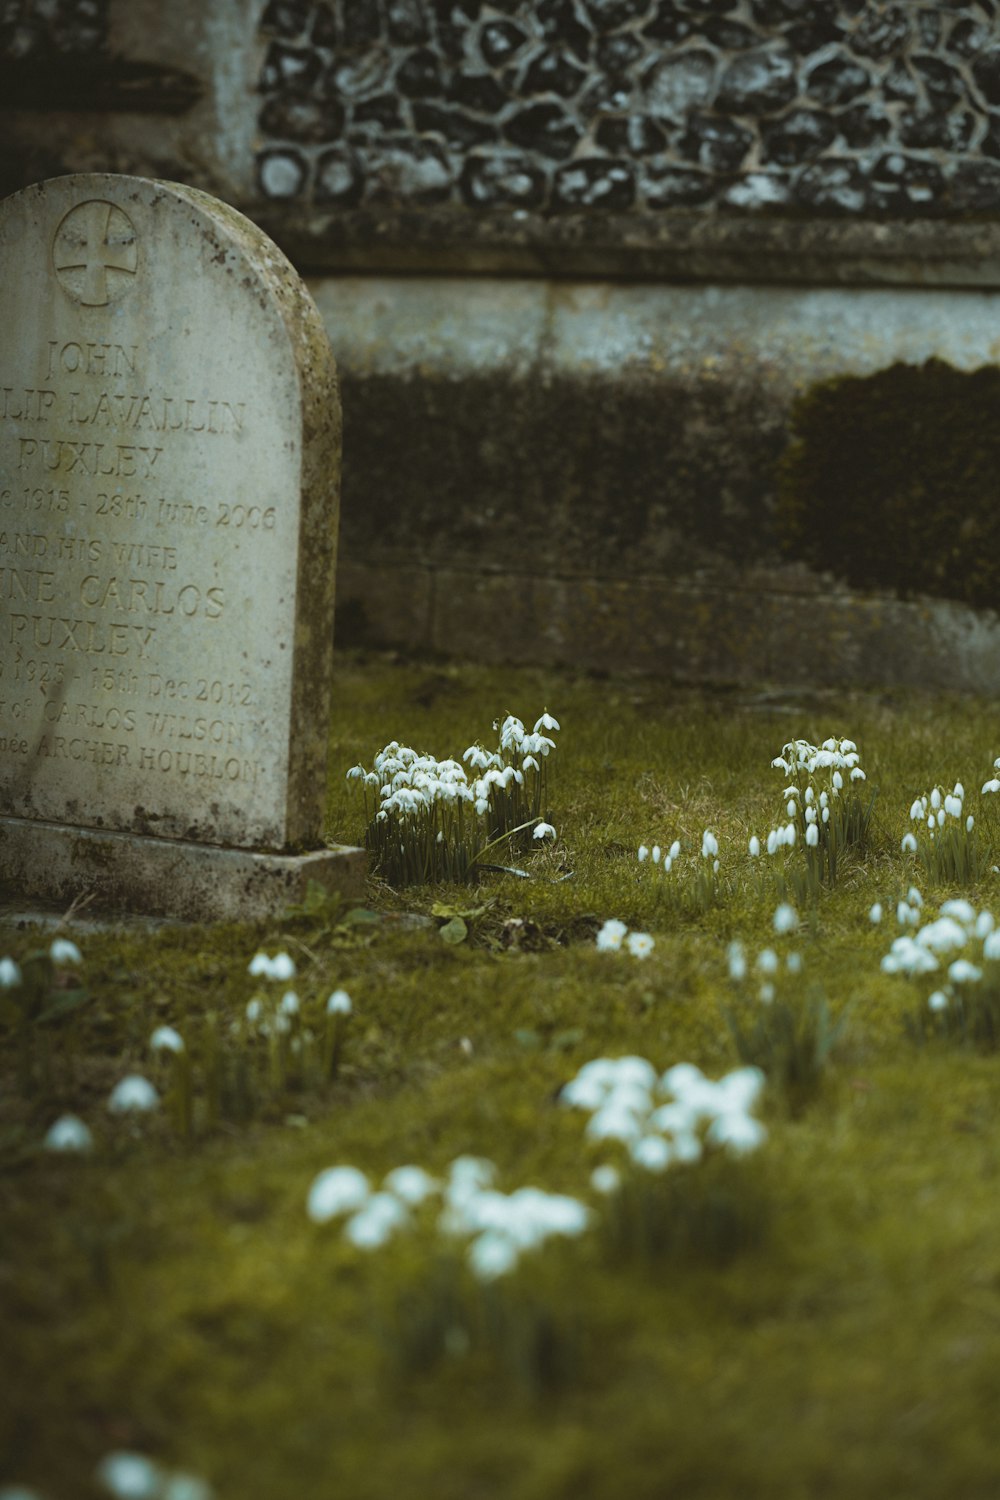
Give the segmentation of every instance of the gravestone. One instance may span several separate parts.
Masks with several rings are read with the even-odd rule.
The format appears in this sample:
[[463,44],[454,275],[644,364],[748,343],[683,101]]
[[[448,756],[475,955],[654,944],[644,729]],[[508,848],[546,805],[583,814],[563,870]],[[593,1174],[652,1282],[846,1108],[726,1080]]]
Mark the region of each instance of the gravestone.
[[92,890],[123,907],[180,916],[249,917],[281,910],[304,894],[309,881],[352,891],[364,880],[363,852],[323,846],[339,483],[340,409],[333,357],[319,315],[298,275],[270,240],[243,216],[203,193],[175,184],[105,174],[59,178],[24,190],[0,204],[0,883],[18,895],[70,900]]

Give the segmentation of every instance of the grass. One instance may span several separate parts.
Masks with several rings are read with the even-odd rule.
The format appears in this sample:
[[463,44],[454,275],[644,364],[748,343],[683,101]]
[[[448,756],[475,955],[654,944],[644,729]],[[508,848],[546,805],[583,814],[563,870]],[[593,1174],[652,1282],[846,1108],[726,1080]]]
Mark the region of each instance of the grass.
[[[392,737],[440,756],[457,753],[497,714],[554,712],[563,724],[549,786],[556,845],[527,856],[533,880],[490,874],[473,887],[369,888],[364,921],[329,903],[270,925],[71,933],[83,950],[87,999],[46,1025],[45,1057],[26,1090],[17,1029],[0,1034],[0,1479],[30,1483],[52,1500],[88,1495],[96,1462],[112,1448],[133,1448],[210,1479],[220,1500],[323,1500],[330,1494],[587,1500],[631,1496],[993,1496],[1000,1482],[994,1420],[1000,1388],[999,1059],[954,1035],[908,1036],[916,987],[878,969],[915,868],[898,852],[913,797],[935,783],[979,787],[1000,749],[991,707],[965,699],[736,693],[705,699],[655,684],[342,656],[331,742],[330,833],[358,840],[361,812],[342,776]],[[802,984],[822,987],[835,1044],[805,1100],[764,1091],[768,1144],[750,1161],[721,1164],[685,1198],[680,1177],[632,1187],[598,1232],[527,1255],[510,1279],[479,1285],[428,1223],[369,1254],[304,1214],[308,1187],[320,1169],[344,1161],[380,1178],[403,1161],[440,1173],[463,1152],[490,1156],[504,1191],[525,1183],[587,1198],[590,1168],[614,1153],[583,1142],[584,1116],[558,1106],[558,1091],[589,1057],[636,1053],[664,1067],[690,1060],[714,1078],[737,1066],[726,951],[731,939],[803,955]],[[293,954],[305,1021],[342,985],[354,1003],[336,1079],[268,1087],[251,1120],[207,1119],[196,1065],[193,1139],[183,1139],[169,1112],[112,1122],[103,1105],[115,1081],[133,1070],[160,1079],[146,1046],[157,1025],[225,1037],[255,988],[246,964],[258,948]],[[775,939],[773,865],[741,853],[776,820],[781,777],[769,762],[787,739],[849,733],[878,796],[867,850],[848,854],[793,938]],[[666,896],[662,877],[635,858],[641,842],[697,849],[708,826],[721,846],[723,899],[696,912]],[[89,1158],[41,1152],[47,1126],[67,1109],[84,1117],[99,1139]],[[656,937],[648,960],[596,952],[592,936],[611,915]],[[7,926],[0,951],[20,961],[48,936]],[[968,899],[998,910],[995,850]],[[458,943],[438,934],[459,913],[467,933]],[[876,899],[890,914],[879,928],[867,920]],[[929,909],[956,889],[923,890]]]

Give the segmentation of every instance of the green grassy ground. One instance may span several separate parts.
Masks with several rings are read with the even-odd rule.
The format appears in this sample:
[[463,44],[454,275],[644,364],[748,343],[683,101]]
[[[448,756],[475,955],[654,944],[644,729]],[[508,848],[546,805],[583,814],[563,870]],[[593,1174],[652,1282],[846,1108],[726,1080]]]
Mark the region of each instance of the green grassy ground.
[[[913,871],[898,849],[914,795],[963,779],[973,811],[1000,745],[995,709],[963,699],[742,694],[703,699],[654,684],[575,679],[567,674],[341,658],[331,741],[330,832],[356,842],[363,827],[342,773],[393,737],[441,756],[459,753],[508,709],[531,723],[545,705],[562,721],[549,809],[559,842],[530,859],[531,880],[489,875],[473,890],[369,887],[365,921],[332,904],[267,925],[80,934],[86,1002],[19,1040],[10,1023],[0,1034],[0,1476],[55,1499],[96,1494],[89,1478],[102,1454],[126,1447],[207,1477],[221,1500],[326,1500],[326,1496],[553,1497],[995,1496],[1000,1485],[996,1416],[1000,1387],[1000,1057],[950,1040],[916,1045],[903,1026],[925,992],[878,969]],[[723,1011],[734,1003],[725,949],[732,938],[803,954],[801,988],[819,984],[844,1029],[818,1087],[793,1103],[773,1081],[761,1106],[770,1139],[756,1156],[672,1171],[646,1186],[680,1230],[657,1249],[609,1227],[613,1209],[589,1189],[590,1170],[617,1149],[584,1142],[585,1115],[559,1106],[556,1093],[588,1058],[638,1053],[660,1068],[690,1060],[714,1078],[739,1064]],[[527,1183],[585,1198],[604,1221],[584,1238],[547,1245],[501,1282],[477,1283],[429,1214],[383,1249],[365,1253],[305,1215],[307,1189],[322,1167],[353,1162],[376,1180],[403,1161],[441,1172],[462,1152],[491,1157],[505,1190]],[[774,862],[749,860],[745,841],[777,820],[781,775],[769,762],[788,738],[850,734],[878,796],[870,849],[847,861],[794,940],[773,938]],[[258,1081],[252,1119],[208,1118],[201,1088],[208,1049],[235,1054],[257,948],[292,953],[306,1022],[319,1017],[331,988],[346,987],[355,1003],[342,1064],[333,1084]],[[180,1138],[170,1110],[113,1121],[104,1101],[123,1074],[142,1071],[166,1088],[166,1064],[149,1059],[148,1038],[163,1023],[183,1033],[195,1064],[195,1138]],[[698,846],[707,826],[723,845],[724,899],[695,914],[667,897],[664,879],[634,857],[639,842]],[[646,961],[595,951],[594,932],[610,916],[653,933],[656,949]],[[42,1151],[48,1125],[68,1109],[89,1122],[97,1143],[87,1158]],[[478,912],[463,943],[442,942],[434,906]],[[0,951],[21,962],[50,935],[6,926]],[[1000,912],[994,873],[962,893]],[[929,914],[949,894],[921,883]],[[880,927],[867,918],[873,900],[887,907]]]

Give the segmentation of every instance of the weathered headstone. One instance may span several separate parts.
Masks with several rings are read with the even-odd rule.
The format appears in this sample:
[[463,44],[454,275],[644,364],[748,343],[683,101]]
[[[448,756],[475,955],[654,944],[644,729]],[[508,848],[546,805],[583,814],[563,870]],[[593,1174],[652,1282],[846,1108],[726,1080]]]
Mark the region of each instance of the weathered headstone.
[[330,713],[333,600],[338,512],[340,409],[333,358],[319,315],[295,271],[266,235],[221,202],[184,186],[111,175],[63,177],[29,188],[0,204],[0,884],[22,895],[67,899],[93,888],[124,906],[184,916],[251,916],[279,910],[303,893],[309,880],[350,890],[364,878],[362,852],[322,846]]

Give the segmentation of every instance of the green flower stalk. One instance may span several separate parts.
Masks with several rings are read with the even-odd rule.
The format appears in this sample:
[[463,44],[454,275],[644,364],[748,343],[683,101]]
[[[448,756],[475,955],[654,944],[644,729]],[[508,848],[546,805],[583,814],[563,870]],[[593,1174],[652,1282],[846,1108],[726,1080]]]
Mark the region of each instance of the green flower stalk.
[[323,1045],[323,1075],[327,1082],[331,1082],[336,1078],[340,1064],[350,1017],[352,1013],[352,1003],[347,991],[338,988],[329,996],[326,1007],[326,1024]]

